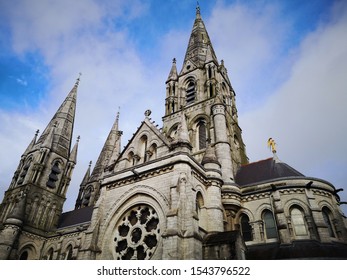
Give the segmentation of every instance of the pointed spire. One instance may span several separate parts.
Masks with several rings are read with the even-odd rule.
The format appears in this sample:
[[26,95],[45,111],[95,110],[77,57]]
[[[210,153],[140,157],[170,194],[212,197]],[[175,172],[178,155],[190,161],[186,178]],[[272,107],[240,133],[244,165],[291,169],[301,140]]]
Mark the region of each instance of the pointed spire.
[[77,157],[78,145],[80,140],[80,136],[78,136],[75,144],[70,154],[69,161],[75,163],[76,165],[77,161]]
[[200,6],[198,1],[197,0],[196,14],[196,18],[199,18],[197,17],[201,18],[200,10]]
[[[211,42],[200,13],[200,7],[198,3],[196,10],[196,16],[189,41],[185,56],[181,73],[185,72],[187,70],[191,70],[194,68],[202,67],[206,62],[207,54],[209,50],[209,60],[215,61],[213,62],[218,66],[218,61],[216,56]],[[189,64],[189,69],[186,68]]]
[[187,124],[185,115],[183,110],[181,111],[181,115],[180,124],[178,125],[177,132],[177,138],[176,140],[172,142],[172,148],[183,147],[184,147],[184,150],[188,149],[190,152],[192,148],[192,146],[190,142]]
[[49,134],[55,127],[54,131],[52,143],[51,148],[56,152],[62,156],[68,158],[71,146],[72,137],[74,122],[76,105],[77,91],[80,79],[80,76],[71,90],[43,132],[36,144],[37,145],[47,142],[46,138],[50,137]]
[[24,156],[29,155],[27,154],[31,151],[35,144],[37,139],[38,133],[39,135],[39,130],[37,130],[32,140],[29,144],[22,156]]
[[173,58],[172,65],[168,78],[166,82],[167,84],[170,81],[176,81],[178,80],[178,76],[176,64],[176,60],[177,59]]
[[180,125],[178,129],[178,140],[181,142],[188,142],[190,143],[189,137],[187,124],[185,115],[183,109],[181,112],[181,121]]
[[82,180],[81,185],[81,186],[85,186],[89,180],[90,176],[90,172],[92,163],[92,161],[90,161],[89,164],[88,168]]
[[116,132],[116,137],[113,150],[111,156],[109,160],[108,165],[111,165],[115,163],[119,156],[121,152],[121,137],[123,132],[119,130],[119,116],[120,114],[118,110],[117,117],[115,123],[114,128]]
[[208,146],[207,147],[203,158],[201,164],[206,167],[207,164],[218,164],[220,167],[220,164],[218,160],[216,155],[214,146],[212,147],[209,140]]
[[[118,144],[116,143],[120,143],[120,138],[121,133],[118,129],[119,116],[119,112],[118,110],[117,115],[115,121],[107,138],[95,165],[91,175],[91,180],[95,180],[99,178],[108,164],[115,148]],[[120,148],[120,144],[119,145],[119,150]]]

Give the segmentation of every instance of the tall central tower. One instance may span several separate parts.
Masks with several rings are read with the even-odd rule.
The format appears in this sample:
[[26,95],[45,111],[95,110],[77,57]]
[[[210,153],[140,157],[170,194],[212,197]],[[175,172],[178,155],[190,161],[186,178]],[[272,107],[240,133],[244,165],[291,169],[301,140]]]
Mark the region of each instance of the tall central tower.
[[223,180],[226,184],[233,183],[235,175],[240,165],[248,162],[241,133],[242,131],[238,124],[238,120],[237,111],[235,103],[235,93],[228,77],[227,71],[223,62],[219,63],[200,13],[200,8],[197,7],[195,20],[190,37],[181,71],[178,73],[175,58],[166,83],[165,115],[163,118],[163,130],[169,139],[174,141],[177,136],[177,129],[180,123],[180,118],[182,111],[186,118],[193,155],[200,163],[203,158],[207,147],[210,145],[215,148],[218,161],[221,163]]

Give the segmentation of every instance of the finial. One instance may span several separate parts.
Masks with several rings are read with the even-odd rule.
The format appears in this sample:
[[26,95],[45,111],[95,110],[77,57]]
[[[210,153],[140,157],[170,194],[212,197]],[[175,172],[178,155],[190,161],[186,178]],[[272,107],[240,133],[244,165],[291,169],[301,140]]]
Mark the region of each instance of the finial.
[[268,146],[273,153],[276,153],[276,142],[270,137],[268,140]]
[[80,81],[80,78],[82,74],[83,73],[79,72],[79,75],[77,79],[76,78],[76,82],[75,85],[78,86]]
[[92,161],[90,161],[89,164],[89,169],[91,167],[92,163]]
[[118,106],[118,111],[116,117],[117,122],[119,120],[120,112],[120,106]]
[[78,134],[76,142],[78,143],[80,140],[80,136]]
[[173,64],[176,64],[176,58],[173,58],[173,62],[172,60]]
[[151,109],[150,111],[149,109],[145,111],[144,115],[147,117],[149,117],[151,114]]
[[200,8],[199,3],[197,0],[196,14],[200,14]]
[[37,137],[40,131],[38,130],[40,129],[37,129],[35,135]]

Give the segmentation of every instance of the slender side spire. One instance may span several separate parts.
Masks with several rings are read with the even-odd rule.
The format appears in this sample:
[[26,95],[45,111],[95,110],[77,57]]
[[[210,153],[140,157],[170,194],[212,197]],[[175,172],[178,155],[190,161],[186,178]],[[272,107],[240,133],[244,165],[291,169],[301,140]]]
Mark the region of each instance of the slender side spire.
[[80,185],[79,193],[78,194],[75,204],[75,209],[78,209],[84,206],[82,204],[85,188],[86,190],[86,187],[90,178],[90,173],[92,161],[90,161],[89,164],[88,168],[84,176]]
[[119,138],[118,122],[119,120],[119,112],[117,112],[117,115],[115,121],[109,134],[107,138],[100,154],[93,170],[91,176],[90,180],[92,181],[96,180],[100,177],[103,172],[103,171],[107,166],[113,154],[116,145],[117,145]]
[[177,138],[176,140],[172,142],[171,147],[173,149],[178,149],[183,151],[188,152],[192,150],[192,146],[189,137],[188,129],[185,115],[183,109],[181,112],[181,118],[180,123],[177,129]]
[[198,68],[202,67],[205,63],[207,58],[207,54],[209,54],[209,59],[214,61],[216,65],[218,65],[218,61],[216,56],[211,42],[200,13],[200,8],[197,4],[196,12],[196,16],[189,41],[184,60],[182,69],[180,74],[193,70],[194,68]]
[[69,161],[74,163],[75,165],[77,162],[77,156],[78,146],[80,138],[80,136],[78,136],[75,144],[70,154],[70,156]]
[[177,81],[178,77],[177,69],[176,64],[176,60],[177,59],[173,58],[172,65],[168,78],[166,82],[167,84],[170,81]]
[[50,131],[52,131],[55,127],[54,132],[52,146],[52,150],[64,157],[68,157],[70,151],[72,139],[73,130],[75,114],[76,107],[77,89],[79,84],[80,76],[76,81],[76,82],[72,89],[66,98],[58,109],[53,117],[43,132],[36,144],[37,145],[44,143],[49,136]]
[[29,144],[27,148],[23,154],[22,156],[24,156],[29,155],[27,154],[31,151],[35,144],[37,140],[37,137],[39,133],[39,130],[37,130],[35,134],[33,139],[32,140]]

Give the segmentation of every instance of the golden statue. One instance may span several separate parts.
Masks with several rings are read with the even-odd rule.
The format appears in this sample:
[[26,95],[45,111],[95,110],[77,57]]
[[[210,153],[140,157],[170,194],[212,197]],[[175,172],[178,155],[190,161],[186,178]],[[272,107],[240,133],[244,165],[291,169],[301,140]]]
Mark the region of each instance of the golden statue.
[[269,138],[267,142],[268,144],[268,146],[273,153],[276,153],[276,144],[274,140],[275,139]]

